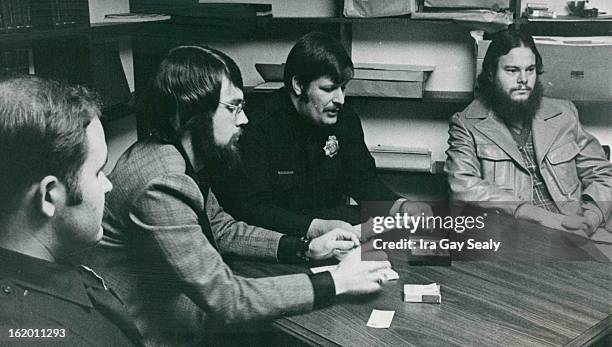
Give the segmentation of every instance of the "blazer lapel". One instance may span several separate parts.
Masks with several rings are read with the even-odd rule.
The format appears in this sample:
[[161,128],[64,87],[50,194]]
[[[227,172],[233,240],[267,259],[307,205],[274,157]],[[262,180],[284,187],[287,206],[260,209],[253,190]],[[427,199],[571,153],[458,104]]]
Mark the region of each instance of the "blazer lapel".
[[550,149],[554,141],[557,139],[560,128],[554,118],[561,113],[560,111],[546,106],[542,106],[537,111],[532,124],[532,132],[536,157],[538,161],[538,166],[542,163],[546,155]]
[[516,144],[506,125],[489,109],[488,115],[485,119],[475,124],[475,128],[477,129],[487,137],[506,153],[521,167],[526,170],[526,167]]

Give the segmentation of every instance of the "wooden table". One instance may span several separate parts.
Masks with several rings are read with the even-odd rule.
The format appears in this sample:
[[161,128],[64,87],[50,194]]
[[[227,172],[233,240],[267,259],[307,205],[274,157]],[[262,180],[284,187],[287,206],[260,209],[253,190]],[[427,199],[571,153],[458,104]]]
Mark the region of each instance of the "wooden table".
[[[501,220],[488,232],[480,235],[485,239],[492,235],[503,241],[505,250],[498,256],[485,259],[461,260],[461,254],[454,254],[452,266],[408,266],[406,251],[388,253],[394,269],[401,275],[399,280],[386,283],[380,293],[364,297],[340,298],[332,306],[306,314],[278,319],[273,323],[277,328],[311,345],[378,346],[388,345],[407,346],[475,345],[498,346],[577,346],[607,339],[609,344],[612,328],[611,308],[612,302],[612,264],[591,245],[577,242],[557,231],[522,222],[509,222]],[[441,285],[442,304],[404,303],[402,299],[403,284],[428,284],[434,282]],[[257,277],[308,271],[304,265],[274,265],[241,261],[232,264],[237,273]],[[395,310],[395,316],[389,330],[365,327],[372,309]],[[470,237],[465,233],[459,237]]]

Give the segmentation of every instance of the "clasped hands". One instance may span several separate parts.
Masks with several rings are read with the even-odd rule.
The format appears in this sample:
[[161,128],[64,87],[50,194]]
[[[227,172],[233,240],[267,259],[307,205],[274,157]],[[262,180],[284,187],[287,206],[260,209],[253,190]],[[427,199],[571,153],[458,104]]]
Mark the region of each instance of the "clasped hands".
[[[342,259],[350,249],[360,246],[360,242],[364,242],[374,235],[371,227],[372,219],[361,225],[353,226],[346,222],[339,220],[328,220],[315,218],[311,223],[307,233],[307,237],[313,240],[310,246],[321,247],[314,252],[317,256],[316,260],[329,258],[333,255],[338,259]],[[433,216],[433,212],[430,206],[424,203],[408,201],[404,199],[400,199],[394,203],[388,214],[393,215],[398,213],[402,215],[415,216]],[[317,240],[324,235],[324,238]],[[350,245],[352,241],[355,245]],[[330,250],[331,246],[335,248]]]
[[521,206],[516,217],[537,223],[550,228],[557,229],[585,238],[589,238],[589,236],[593,234],[599,225],[600,221],[599,222],[600,217],[594,212],[588,209],[584,209],[582,213],[568,214],[560,214],[549,211],[543,208],[527,204],[525,206]]

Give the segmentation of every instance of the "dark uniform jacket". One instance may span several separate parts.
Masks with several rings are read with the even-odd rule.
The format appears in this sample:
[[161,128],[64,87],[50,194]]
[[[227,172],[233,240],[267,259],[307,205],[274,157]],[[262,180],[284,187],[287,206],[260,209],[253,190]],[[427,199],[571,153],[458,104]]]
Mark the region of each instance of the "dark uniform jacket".
[[[48,345],[53,342],[65,346],[124,346],[141,345],[139,335],[122,303],[114,293],[105,287],[105,283],[90,270],[50,262],[0,248],[0,345]],[[24,335],[33,337],[15,337]]]
[[[363,130],[358,116],[347,105],[339,112],[337,124],[323,127],[310,124],[296,111],[286,91],[282,89],[274,94],[261,105],[247,114],[250,121],[240,141],[241,153],[246,179],[226,174],[219,180],[212,180],[212,186],[222,205],[237,218],[253,224],[288,234],[303,235],[307,230],[313,218],[342,219],[354,224],[361,222],[358,209],[351,209],[346,206],[346,196],[354,198],[358,203],[365,201],[394,201],[399,197],[378,179],[375,170],[375,163],[365,144]],[[337,155],[327,156],[323,147],[333,146],[330,136],[335,136],[338,146]]]

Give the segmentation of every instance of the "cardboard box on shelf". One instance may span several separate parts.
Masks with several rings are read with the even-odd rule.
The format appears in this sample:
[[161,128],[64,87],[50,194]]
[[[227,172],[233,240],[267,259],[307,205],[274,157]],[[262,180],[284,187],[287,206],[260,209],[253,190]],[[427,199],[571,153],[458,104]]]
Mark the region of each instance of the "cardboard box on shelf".
[[355,63],[355,72],[354,77],[348,84],[346,90],[346,96],[353,96],[392,97],[395,98],[423,98],[423,85],[435,67],[431,66],[392,64]]
[[376,167],[380,169],[398,171],[431,172],[432,168],[431,151],[427,149],[419,148],[412,148],[396,146],[387,146],[377,145],[379,146],[369,147],[369,151],[375,159]]

